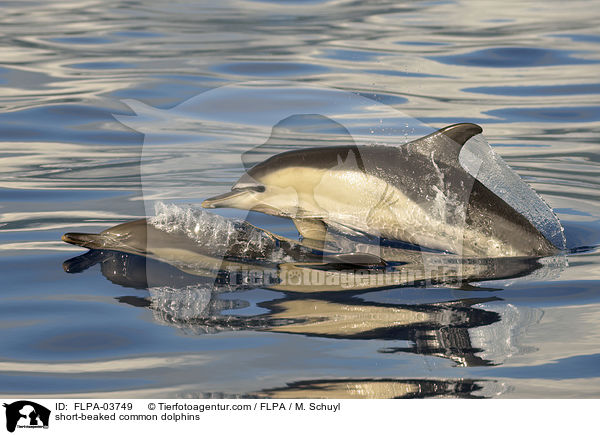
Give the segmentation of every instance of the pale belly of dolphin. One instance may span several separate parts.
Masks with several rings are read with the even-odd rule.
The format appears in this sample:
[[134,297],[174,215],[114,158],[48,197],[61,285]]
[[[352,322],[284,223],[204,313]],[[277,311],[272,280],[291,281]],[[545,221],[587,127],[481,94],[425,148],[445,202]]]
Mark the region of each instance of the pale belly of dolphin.
[[[375,236],[393,240],[400,240],[414,244],[452,252],[463,255],[479,255],[483,249],[490,256],[514,256],[522,254],[509,245],[482,232],[467,226],[464,219],[467,204],[448,198],[440,191],[436,197],[428,199],[433,206],[428,212],[393,185],[375,176],[360,171],[327,170],[312,168],[304,168],[300,170],[280,171],[276,175],[265,177],[265,184],[287,191],[290,185],[295,185],[295,195],[297,195],[297,209],[289,209],[283,214],[292,217],[319,219],[326,223],[329,227],[345,233],[360,232]],[[287,208],[279,203],[277,194],[269,198],[265,198],[265,203],[273,209],[281,210]],[[453,216],[446,215],[452,209]]]

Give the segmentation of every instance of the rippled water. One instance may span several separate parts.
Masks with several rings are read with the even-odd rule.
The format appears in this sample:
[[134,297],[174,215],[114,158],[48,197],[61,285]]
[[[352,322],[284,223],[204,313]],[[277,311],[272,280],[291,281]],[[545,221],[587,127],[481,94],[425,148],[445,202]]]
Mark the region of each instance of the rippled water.
[[[0,395],[170,397],[599,397],[600,369],[599,221],[600,41],[600,11],[593,2],[510,4],[495,2],[417,2],[402,6],[394,2],[302,1],[283,3],[239,0],[218,2],[3,2],[0,35],[0,266],[3,283],[0,295]],[[228,190],[243,170],[241,144],[224,142],[206,151],[205,164],[193,167],[178,166],[197,131],[199,144],[208,144],[206,129],[195,125],[188,133],[165,131],[149,155],[143,134],[117,121],[113,115],[133,116],[129,99],[166,112],[203,92],[225,85],[258,80],[280,80],[306,86],[354,92],[399,110],[433,129],[457,122],[477,122],[496,151],[550,204],[562,221],[569,249],[568,266],[554,274],[527,273],[524,279],[482,283],[471,288],[403,286],[345,292],[292,292],[263,285],[215,295],[197,291],[182,277],[181,292],[147,288],[144,279],[122,271],[135,271],[140,258],[109,253],[103,258],[83,258],[88,269],[69,260],[86,251],[59,241],[66,231],[93,232],[148,214],[142,196],[142,172],[168,187],[191,188],[199,200]],[[226,102],[237,110],[230,120],[231,135],[256,128],[256,104],[233,93]],[[254,214],[251,221],[291,236],[289,224]],[[398,131],[386,139],[402,142],[418,133],[397,119]],[[161,264],[143,263],[140,267],[160,272]],[[214,110],[224,112],[216,100]]]

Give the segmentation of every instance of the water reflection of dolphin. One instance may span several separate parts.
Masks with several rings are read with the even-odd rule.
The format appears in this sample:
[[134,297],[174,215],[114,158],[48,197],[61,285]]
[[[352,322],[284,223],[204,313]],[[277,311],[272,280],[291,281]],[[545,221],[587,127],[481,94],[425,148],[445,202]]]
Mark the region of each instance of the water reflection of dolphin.
[[407,304],[387,304],[358,302],[354,299],[346,299],[342,302],[316,299],[287,299],[274,301],[263,306],[271,308],[270,320],[277,324],[267,330],[271,331],[337,339],[381,340],[408,341],[413,344],[408,348],[381,349],[382,353],[402,352],[436,356],[449,359],[461,366],[481,366],[494,364],[475,355],[483,350],[473,346],[468,332],[470,328],[486,326],[499,321],[500,317],[497,313],[473,307],[475,305],[498,300],[497,298],[478,298],[446,302],[413,305]]
[[442,398],[465,398],[474,399],[487,398],[500,395],[506,390],[506,385],[493,380],[465,379],[426,379],[404,378],[335,378],[333,379],[314,379],[289,382],[283,387],[266,388],[256,392],[237,394],[218,392],[186,392],[183,397],[187,399],[240,399],[244,398],[257,399],[393,399]]
[[189,274],[165,263],[131,254],[95,250],[65,262],[65,269],[70,273],[79,272],[97,263],[101,264],[103,274],[116,284],[143,289],[151,278],[156,286],[151,288],[149,297],[126,296],[119,299],[123,303],[150,309],[157,321],[194,334],[216,333],[221,331],[250,330],[319,337],[331,339],[376,340],[390,342],[410,342],[406,347],[395,346],[382,348],[379,352],[388,353],[400,352],[435,356],[448,359],[461,366],[477,366],[494,364],[476,355],[483,350],[472,344],[469,329],[498,323],[500,317],[496,312],[484,310],[473,305],[491,302],[498,298],[483,298],[424,304],[390,304],[367,302],[351,297],[339,297],[340,293],[321,293],[316,297],[306,297],[301,293],[289,293],[285,298],[262,302],[258,306],[269,313],[257,315],[235,315],[236,310],[250,306],[242,297],[220,298],[223,290],[240,290],[255,287],[256,283],[240,281],[233,287],[230,281],[215,282],[206,276]]
[[475,124],[456,124],[400,147],[356,145],[301,149],[278,154],[253,167],[236,182],[230,192],[205,200],[203,206],[208,208],[228,207],[259,211],[264,213],[292,218],[299,232],[308,239],[324,239],[329,226],[339,231],[364,233],[464,255],[489,257],[510,256],[542,256],[556,253],[557,249],[530,221],[468,173],[459,162],[460,151],[467,140],[483,131]]
[[158,287],[151,288],[149,297],[123,296],[118,301],[134,306],[150,309],[157,321],[193,334],[209,334],[225,331],[250,330],[348,340],[375,340],[389,342],[410,342],[406,347],[387,347],[380,349],[382,353],[409,353],[435,356],[448,359],[460,366],[477,366],[494,364],[476,355],[484,350],[472,344],[468,330],[497,323],[500,319],[499,314],[474,306],[498,300],[498,298],[479,298],[424,304],[397,304],[365,302],[353,297],[339,297],[340,293],[321,293],[316,297],[307,297],[301,293],[289,293],[285,298],[259,302],[259,307],[268,313],[256,315],[236,315],[236,311],[250,306],[243,296],[220,298],[223,290],[241,290],[256,286],[242,281],[233,288],[225,282],[215,284],[204,276],[187,274],[172,266],[136,255],[107,251],[91,251],[65,263],[65,269],[73,274],[97,263],[101,264],[103,274],[114,283],[142,289],[146,283],[146,269]]
[[[387,347],[380,349],[382,353],[409,353],[435,356],[448,359],[460,366],[476,366],[489,365],[494,363],[478,357],[476,353],[486,350],[473,345],[469,333],[470,329],[494,324],[501,319],[496,312],[479,308],[474,305],[495,302],[498,298],[479,298],[424,304],[393,304],[365,302],[353,297],[338,297],[339,293],[321,294],[317,297],[306,297],[302,294],[290,293],[282,299],[269,300],[258,304],[259,308],[268,314],[246,315],[236,314],[236,310],[247,308],[250,304],[245,300],[243,295],[221,298],[222,292],[205,281],[192,282],[182,278],[181,272],[171,266],[166,266],[175,270],[163,272],[178,284],[189,284],[185,287],[175,288],[167,286],[150,288],[150,295],[146,297],[126,296],[119,298],[120,302],[151,310],[156,321],[182,330],[188,333],[201,335],[229,331],[249,330],[347,340],[375,340],[387,342],[410,342],[407,347]],[[136,262],[143,262],[144,258],[128,254],[106,252],[95,254],[98,261],[101,256],[102,270],[106,277],[120,284],[125,284],[129,280],[131,286],[139,287],[140,283],[132,269]],[[73,260],[64,266],[71,272],[79,272],[82,261]],[[151,270],[155,270],[157,263],[150,259]]]
[[267,389],[251,395],[252,397],[278,399],[293,399],[297,398],[310,399],[390,399],[401,398],[405,399],[414,398],[481,398],[486,397],[483,390],[490,381],[464,380],[397,379],[396,379],[326,379],[290,382],[284,387]]

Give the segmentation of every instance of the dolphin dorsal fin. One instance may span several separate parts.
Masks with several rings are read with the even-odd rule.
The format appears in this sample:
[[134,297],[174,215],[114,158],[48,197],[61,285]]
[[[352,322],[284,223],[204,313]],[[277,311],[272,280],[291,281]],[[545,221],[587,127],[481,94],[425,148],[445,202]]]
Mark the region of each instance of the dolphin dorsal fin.
[[472,137],[478,134],[482,133],[483,129],[479,125],[470,123],[460,123],[451,125],[437,131],[435,134],[440,134],[445,136],[453,141],[461,147]]
[[483,129],[478,125],[470,123],[460,123],[445,127],[425,137],[412,142],[414,151],[425,153],[429,155],[433,154],[436,160],[444,160],[448,162],[452,161],[456,162],[463,146],[469,139],[478,134],[482,133]]

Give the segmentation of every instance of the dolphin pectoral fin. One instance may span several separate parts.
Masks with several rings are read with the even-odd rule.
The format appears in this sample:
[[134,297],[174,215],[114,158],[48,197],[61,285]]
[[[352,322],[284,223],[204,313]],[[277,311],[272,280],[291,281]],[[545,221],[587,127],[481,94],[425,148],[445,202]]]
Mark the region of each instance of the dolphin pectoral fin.
[[385,269],[389,264],[379,256],[367,253],[359,252],[354,253],[331,254],[323,257],[322,262],[318,263],[296,263],[298,266],[315,270],[328,271],[337,271],[357,269]]
[[355,252],[353,253],[348,253],[329,255],[324,258],[327,264],[338,264],[362,267],[387,267],[387,262],[379,256],[372,254],[360,252]]
[[308,218],[294,218],[293,221],[298,231],[303,238],[307,239],[311,239],[317,241],[321,241],[325,240],[327,232],[327,227],[325,223],[320,219]]

